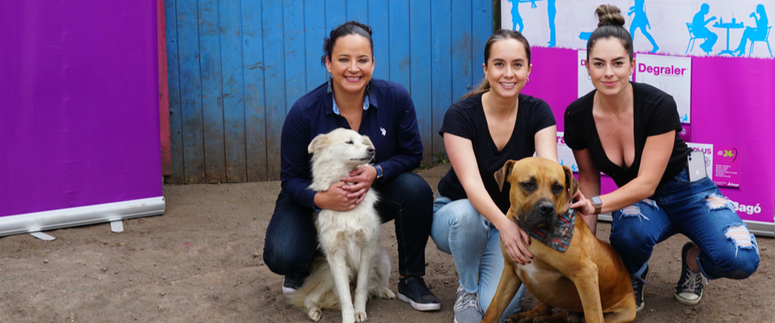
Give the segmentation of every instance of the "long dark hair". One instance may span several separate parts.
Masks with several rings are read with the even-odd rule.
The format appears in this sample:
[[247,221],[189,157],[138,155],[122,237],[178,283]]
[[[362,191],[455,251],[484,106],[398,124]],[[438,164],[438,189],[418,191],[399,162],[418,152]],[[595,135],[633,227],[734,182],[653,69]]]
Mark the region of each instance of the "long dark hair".
[[595,14],[598,16],[599,21],[598,26],[589,38],[587,45],[587,62],[589,62],[589,56],[593,47],[598,39],[605,39],[610,37],[614,37],[620,40],[624,48],[628,51],[630,62],[633,60],[633,41],[629,32],[624,28],[625,20],[621,13],[619,8],[615,6],[607,4],[602,4],[596,8]]
[[[487,66],[491,51],[492,45],[496,42],[508,39],[514,39],[522,43],[526,53],[528,66],[530,65],[531,53],[529,42],[520,32],[514,30],[504,29],[500,29],[493,34],[486,42],[484,50],[484,64]],[[467,98],[490,90],[490,86],[485,76],[479,84],[476,89],[465,94],[461,99]]]
[[373,41],[372,36],[373,32],[370,26],[354,21],[348,21],[330,31],[329,37],[325,37],[323,47],[325,53],[321,58],[321,65],[325,65],[327,57],[330,60],[333,48],[338,38],[353,34],[359,35],[365,37],[369,41],[372,53],[372,59],[373,57]]

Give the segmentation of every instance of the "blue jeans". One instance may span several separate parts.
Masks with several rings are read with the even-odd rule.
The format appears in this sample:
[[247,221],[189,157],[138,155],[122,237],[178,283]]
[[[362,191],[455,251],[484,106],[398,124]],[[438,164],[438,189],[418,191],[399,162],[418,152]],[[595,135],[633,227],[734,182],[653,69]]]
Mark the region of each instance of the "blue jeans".
[[[479,303],[482,311],[486,312],[494,296],[504,268],[504,260],[501,250],[499,231],[483,216],[475,209],[468,199],[463,199],[452,201],[448,197],[439,196],[434,203],[431,236],[440,251],[452,254],[460,280],[459,284],[469,293],[478,293]],[[510,315],[520,311],[521,303],[526,290],[523,284],[501,317],[499,321],[503,321]]]
[[[424,254],[431,228],[433,192],[427,182],[417,174],[406,172],[391,180],[376,184],[371,188],[378,192],[380,197],[376,209],[383,223],[394,219],[398,248],[399,274],[403,276],[423,276],[425,272],[425,258]],[[308,266],[318,246],[317,232],[314,222],[314,209],[297,204],[289,195],[281,191],[276,202],[276,206],[266,232],[263,257],[265,263],[272,272],[282,275],[291,274],[304,275],[308,274]]]
[[723,196],[711,179],[706,178],[693,182],[688,181],[687,169],[685,169],[672,179],[658,188],[652,197],[620,210],[612,212],[613,220],[610,237],[611,244],[621,257],[631,274],[639,273],[645,268],[655,245],[677,233],[682,233],[700,248],[697,262],[704,276],[710,279],[722,278],[743,279],[755,272],[759,263],[759,252],[754,235],[749,232],[745,224],[734,210],[732,202]]

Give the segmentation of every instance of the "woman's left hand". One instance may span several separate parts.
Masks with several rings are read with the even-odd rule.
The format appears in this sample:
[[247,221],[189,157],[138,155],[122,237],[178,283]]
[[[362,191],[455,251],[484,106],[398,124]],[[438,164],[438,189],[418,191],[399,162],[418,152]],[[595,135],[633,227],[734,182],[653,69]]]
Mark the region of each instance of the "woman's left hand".
[[353,183],[351,184],[347,184],[341,188],[351,193],[346,196],[349,198],[358,198],[356,204],[361,202],[372,185],[377,176],[376,169],[372,166],[368,165],[366,166],[362,166],[350,172],[350,177],[341,178],[341,180],[347,183]]
[[591,201],[584,196],[580,189],[572,198],[572,202],[570,208],[574,209],[580,213],[588,215],[590,214],[594,214],[595,208]]

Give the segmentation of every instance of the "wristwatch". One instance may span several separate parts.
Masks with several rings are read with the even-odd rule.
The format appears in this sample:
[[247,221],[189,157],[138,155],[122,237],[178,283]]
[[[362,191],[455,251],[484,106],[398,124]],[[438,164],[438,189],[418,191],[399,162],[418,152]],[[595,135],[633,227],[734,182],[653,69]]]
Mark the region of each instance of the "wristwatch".
[[372,165],[374,166],[377,173],[375,180],[381,180],[383,177],[384,176],[383,173],[381,166],[377,164]]
[[591,201],[595,207],[595,211],[594,214],[599,214],[601,213],[602,205],[602,201],[599,196],[594,196],[590,198]]

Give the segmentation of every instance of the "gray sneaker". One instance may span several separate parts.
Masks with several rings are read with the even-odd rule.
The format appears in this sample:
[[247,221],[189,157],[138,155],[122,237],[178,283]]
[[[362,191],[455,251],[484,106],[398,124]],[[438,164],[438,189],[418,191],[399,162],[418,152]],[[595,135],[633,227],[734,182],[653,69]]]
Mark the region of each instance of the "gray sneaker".
[[478,297],[476,293],[467,293],[461,285],[457,290],[456,295],[456,301],[454,307],[454,323],[466,323],[473,322],[473,323],[480,322],[484,318],[478,301]]

